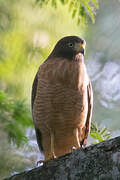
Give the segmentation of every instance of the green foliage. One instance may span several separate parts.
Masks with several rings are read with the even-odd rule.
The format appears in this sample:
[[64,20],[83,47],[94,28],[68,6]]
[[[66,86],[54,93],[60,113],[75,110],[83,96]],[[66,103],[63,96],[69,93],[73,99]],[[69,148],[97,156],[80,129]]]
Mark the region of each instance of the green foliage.
[[106,127],[100,128],[98,127],[97,123],[92,122],[91,125],[91,130],[90,135],[92,138],[98,140],[93,142],[94,143],[96,143],[104,141],[110,138],[111,133]]
[[[72,18],[78,17],[77,18],[78,25],[82,20],[87,20],[89,16],[93,23],[95,22],[95,17],[96,11],[99,7],[98,2],[98,0],[60,0],[60,2],[64,5],[66,5],[67,4],[69,8],[69,11],[72,12]],[[45,5],[51,2],[51,4],[55,9],[57,6],[57,0],[50,0],[52,1],[44,0],[37,0],[35,1],[39,2],[40,6]]]
[[0,0],[0,34],[2,31],[6,31],[6,30],[11,28],[12,26],[10,25],[12,25],[11,21],[13,16],[14,16],[13,11],[14,13],[13,8],[12,4],[11,6],[10,0],[4,1],[5,0]]
[[6,132],[0,131],[0,138],[1,136],[0,143],[0,180],[5,179],[7,177],[12,175],[12,173],[15,173],[23,171],[27,168],[25,167],[33,167],[34,165],[33,160],[31,160],[31,157],[28,158],[27,154],[30,152],[30,148],[29,147],[27,151],[27,148],[25,146],[21,148],[21,149],[17,147],[12,145],[12,147],[8,142],[8,138],[7,140]]
[[8,135],[8,139],[11,143],[11,141],[17,144],[18,146],[22,144],[22,143],[27,141],[27,139],[25,135],[25,132],[26,128],[32,125],[32,117],[30,111],[30,110],[23,100],[14,100],[13,98],[7,97],[9,96],[2,91],[0,91],[0,128]]
[[[27,75],[27,70],[29,66],[28,63],[27,59],[28,53],[27,45],[25,41],[24,34],[20,32],[19,32],[15,29],[14,31],[10,32],[4,33],[4,37],[3,35],[2,40],[0,43],[0,47],[3,47],[3,55],[0,59],[0,70],[1,68],[0,75],[0,81],[1,79],[3,83],[4,81],[4,86],[6,83],[7,88],[7,92],[11,94],[11,93],[15,95],[15,96],[19,94],[22,98],[24,83],[21,87],[21,83],[24,79],[25,80],[26,75],[25,77],[23,74],[25,70]],[[1,89],[2,87],[2,82],[0,85]]]

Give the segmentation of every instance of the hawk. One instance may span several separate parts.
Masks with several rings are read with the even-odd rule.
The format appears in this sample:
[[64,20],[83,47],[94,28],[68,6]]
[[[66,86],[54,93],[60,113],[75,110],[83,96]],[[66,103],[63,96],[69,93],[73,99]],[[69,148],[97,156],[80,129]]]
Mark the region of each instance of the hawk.
[[32,112],[33,118],[36,134],[37,142],[40,150],[44,153],[45,157],[45,161],[49,160],[67,153],[72,152],[73,148],[80,148],[86,145],[86,141],[88,137],[90,130],[93,100],[92,92],[92,88],[86,69],[84,62],[84,55],[86,42],[81,38],[77,36],[67,36],[58,41],[53,50],[46,60],[41,64],[35,77],[32,88]]

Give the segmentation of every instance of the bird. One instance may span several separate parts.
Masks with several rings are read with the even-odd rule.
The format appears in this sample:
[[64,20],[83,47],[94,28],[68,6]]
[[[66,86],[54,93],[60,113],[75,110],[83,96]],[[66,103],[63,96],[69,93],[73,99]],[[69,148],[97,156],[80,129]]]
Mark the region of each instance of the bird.
[[44,153],[45,158],[45,162],[71,152],[75,149],[79,149],[85,147],[90,130],[92,113],[93,105],[93,94],[92,87],[86,68],[84,60],[86,41],[78,36],[66,36],[59,40],[56,44],[54,48],[46,60],[39,67],[33,82],[32,89],[31,103],[33,120],[36,134],[37,141],[40,151]]

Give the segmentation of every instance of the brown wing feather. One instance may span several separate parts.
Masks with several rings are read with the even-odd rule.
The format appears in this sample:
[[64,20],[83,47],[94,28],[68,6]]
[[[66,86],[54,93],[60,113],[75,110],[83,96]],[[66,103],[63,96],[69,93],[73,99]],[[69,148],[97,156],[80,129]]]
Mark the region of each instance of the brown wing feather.
[[88,111],[85,127],[85,133],[84,138],[81,144],[81,145],[85,146],[86,144],[87,139],[90,132],[91,119],[93,106],[93,95],[92,86],[90,82],[87,87],[88,102]]
[[[36,97],[37,91],[38,80],[38,76],[37,73],[33,82],[32,89],[31,105],[32,107],[31,106],[32,110],[32,115],[33,113],[34,102]],[[40,150],[43,151],[42,140],[42,135],[39,129],[35,127],[36,135],[37,140],[38,144]],[[34,121],[34,116],[33,119]]]
[[32,88],[32,92],[31,103],[32,109],[33,111],[33,107],[36,95],[37,88],[38,80],[37,73],[33,82]]

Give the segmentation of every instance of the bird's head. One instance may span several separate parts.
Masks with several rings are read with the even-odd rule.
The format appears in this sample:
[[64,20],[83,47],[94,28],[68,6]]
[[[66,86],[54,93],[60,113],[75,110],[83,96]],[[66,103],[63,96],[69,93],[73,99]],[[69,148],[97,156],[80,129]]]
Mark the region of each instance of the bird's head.
[[53,50],[50,56],[51,58],[51,56],[54,57],[61,57],[66,58],[71,60],[75,58],[76,55],[80,53],[84,56],[85,51],[85,47],[86,43],[85,40],[84,40],[81,38],[77,36],[69,36],[65,37],[58,41]]

